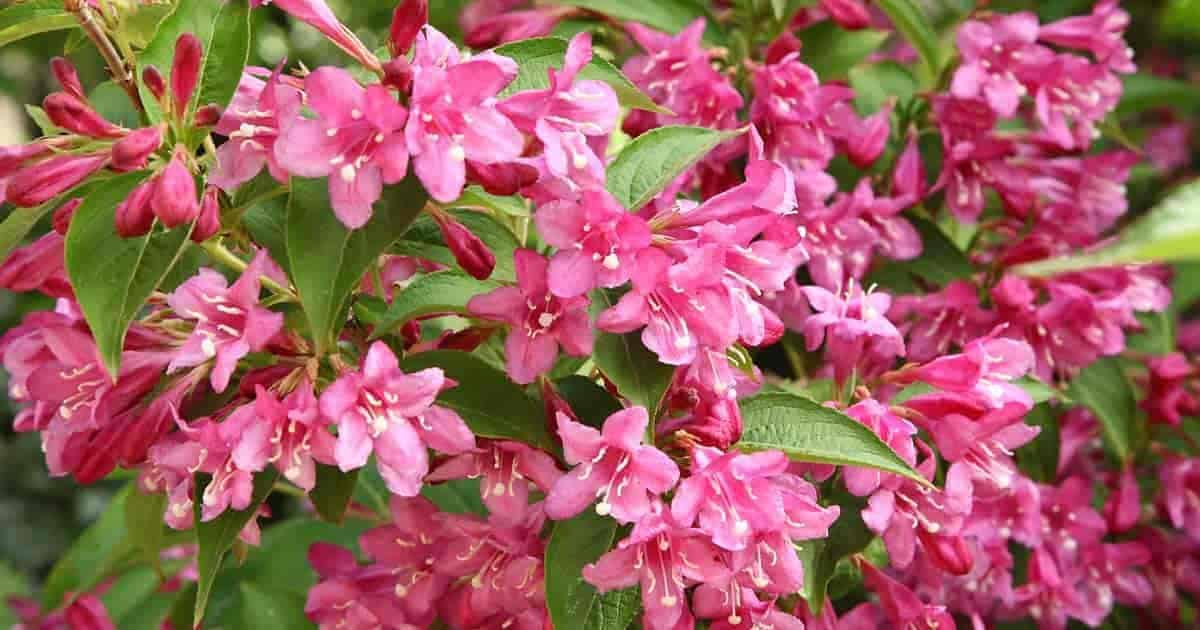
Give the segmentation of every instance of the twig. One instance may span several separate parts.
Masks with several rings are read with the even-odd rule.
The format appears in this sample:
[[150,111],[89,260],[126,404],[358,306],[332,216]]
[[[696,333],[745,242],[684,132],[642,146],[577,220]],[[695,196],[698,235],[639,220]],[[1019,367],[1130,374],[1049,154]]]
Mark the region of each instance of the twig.
[[101,26],[96,20],[92,9],[85,0],[64,0],[64,6],[65,10],[75,15],[79,22],[84,32],[93,43],[108,66],[113,79],[123,88],[135,106],[140,112],[145,110],[134,77],[134,73],[118,51]]

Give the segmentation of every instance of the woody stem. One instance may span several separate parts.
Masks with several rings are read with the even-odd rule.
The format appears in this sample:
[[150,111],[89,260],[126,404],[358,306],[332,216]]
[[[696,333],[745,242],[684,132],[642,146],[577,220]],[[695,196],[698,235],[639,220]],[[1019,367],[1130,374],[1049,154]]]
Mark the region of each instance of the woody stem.
[[125,91],[136,108],[140,111],[144,111],[144,107],[135,81],[133,72],[104,30],[98,22],[92,8],[87,4],[86,0],[64,0],[64,8],[75,15],[83,31],[92,42],[106,63],[113,78]]

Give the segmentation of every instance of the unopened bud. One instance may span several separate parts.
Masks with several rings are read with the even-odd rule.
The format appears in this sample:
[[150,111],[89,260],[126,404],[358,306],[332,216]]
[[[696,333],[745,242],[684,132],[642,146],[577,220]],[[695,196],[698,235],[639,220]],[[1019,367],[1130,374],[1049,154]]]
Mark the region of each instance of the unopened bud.
[[75,96],[66,92],[56,92],[46,97],[43,102],[43,108],[47,116],[56,126],[76,134],[94,138],[116,137],[121,133],[121,129],[105,119],[89,105]]
[[137,170],[145,167],[151,155],[161,146],[162,138],[161,128],[155,126],[135,130],[113,145],[112,152],[111,168],[117,171],[124,172]]
[[153,225],[155,216],[150,203],[155,187],[155,182],[151,180],[143,183],[134,188],[128,196],[117,206],[115,214],[115,227],[118,234],[125,238],[129,238],[143,235],[149,232]]
[[531,165],[519,162],[512,162],[500,164],[483,164],[467,161],[467,176],[470,181],[479,184],[490,194],[505,196],[517,194],[519,190],[536,182],[539,176],[537,168]]
[[221,118],[223,112],[220,106],[213,104],[209,104],[202,107],[198,108],[193,118],[193,124],[198,127],[211,127],[216,125]]
[[923,548],[935,565],[950,574],[960,576],[965,575],[971,571],[974,563],[974,558],[969,544],[960,536],[947,536],[931,534],[924,529],[919,529],[919,535]]
[[903,199],[910,203],[914,203],[924,198],[927,190],[926,173],[917,142],[917,137],[915,133],[910,133],[905,148],[897,160],[893,175],[893,195],[898,199]]
[[452,216],[444,211],[439,210],[432,213],[448,247],[461,267],[474,278],[482,280],[490,277],[495,267],[496,260],[494,255],[485,243]]
[[890,134],[891,128],[890,120],[894,101],[889,101],[876,113],[862,120],[859,124],[854,126],[845,142],[845,149],[850,160],[855,166],[865,169],[875,162],[884,151]]
[[428,21],[428,0],[404,0],[399,3],[394,11],[389,35],[388,46],[393,57],[398,57],[407,53],[411,48],[420,30]]
[[198,82],[203,53],[200,41],[192,33],[185,33],[177,39],[170,80],[173,104],[176,116],[181,118],[186,112]]
[[152,200],[152,207],[155,215],[167,228],[173,228],[196,219],[200,211],[194,177],[184,164],[181,153],[177,151],[168,165],[158,177],[155,191]]
[[83,202],[83,198],[76,198],[67,201],[55,210],[52,219],[53,230],[64,237],[68,233],[69,226],[75,212]]
[[147,89],[153,94],[158,101],[162,101],[166,91],[165,79],[157,68],[153,65],[149,65],[144,68],[142,75],[142,80]]
[[421,338],[421,331],[420,322],[416,320],[410,320],[401,326],[400,334],[406,350],[414,346],[420,342]]
[[412,65],[406,57],[400,56],[390,60],[383,65],[384,75],[382,81],[384,85],[391,87],[403,93],[407,93],[411,86],[414,74]]
[[539,380],[542,398],[544,402],[545,420],[552,435],[557,435],[557,418],[560,413],[576,422],[580,422],[578,417],[550,379],[544,378]]
[[839,26],[847,30],[858,30],[870,26],[871,17],[870,12],[861,0],[820,0],[820,6]]
[[221,227],[220,220],[220,208],[217,188],[210,186],[206,189],[200,205],[200,213],[193,228],[191,239],[197,243],[202,243],[218,233]]
[[86,96],[75,66],[68,60],[63,57],[56,57],[51,60],[50,64],[51,70],[57,81],[65,92],[83,101],[86,101]]
[[108,159],[106,155],[61,155],[20,169],[10,178],[6,191],[7,202],[19,207],[33,207],[46,202],[59,194],[74,187],[103,167]]
[[489,339],[494,332],[495,328],[472,327],[459,331],[448,331],[438,340],[437,347],[443,350],[454,350],[466,352],[472,352]]

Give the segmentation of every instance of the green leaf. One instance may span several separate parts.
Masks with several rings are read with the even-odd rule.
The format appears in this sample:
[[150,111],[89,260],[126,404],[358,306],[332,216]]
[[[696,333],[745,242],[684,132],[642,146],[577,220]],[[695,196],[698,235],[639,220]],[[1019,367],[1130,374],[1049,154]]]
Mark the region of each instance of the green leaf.
[[26,237],[40,219],[56,207],[56,202],[52,201],[33,208],[19,208],[10,206],[11,211],[0,225],[0,260],[5,260],[13,250],[22,244]]
[[529,205],[519,196],[502,196],[490,194],[478,186],[473,185],[466,188],[457,200],[447,205],[452,208],[467,208],[487,210],[499,212],[515,217],[528,217],[530,213]]
[[553,451],[554,443],[545,426],[544,411],[539,403],[529,396],[501,371],[472,354],[454,351],[431,351],[417,354],[405,359],[400,366],[406,373],[432,367],[442,368],[447,376],[457,382],[457,386],[443,392],[439,397],[439,403],[457,412],[478,437],[515,440],[549,451]]
[[241,600],[239,606],[243,628],[313,628],[314,624],[304,615],[304,600],[297,596],[269,591],[250,582],[242,582],[238,584]]
[[337,335],[344,323],[349,306],[349,299],[364,275],[376,261],[404,232],[426,203],[426,194],[413,177],[386,189],[382,201],[375,204],[373,218],[359,230],[347,230],[334,214],[329,200],[327,180],[323,179],[304,179],[293,177],[286,229],[286,245],[291,275],[313,335],[318,355],[333,349]]
[[[513,42],[495,48],[496,53],[513,59],[518,65],[518,76],[501,92],[501,97],[528,90],[542,90],[549,87],[548,68],[562,69],[568,46],[567,40],[553,37],[544,37]],[[656,112],[670,112],[657,104],[634,84],[612,63],[598,56],[593,56],[592,60],[580,72],[579,79],[601,81],[613,88],[621,104],[626,107]]]
[[[1140,332],[1130,335],[1127,339],[1127,348],[1153,355],[1164,355],[1175,351],[1176,347],[1175,315],[1168,310],[1160,312],[1149,312],[1137,314],[1137,319],[1143,328]],[[1174,300],[1179,298],[1173,295]]]
[[0,562],[0,627],[12,627],[17,621],[17,619],[6,602],[10,596],[28,596],[30,590],[26,578],[4,562]]
[[1133,387],[1125,376],[1120,359],[1110,357],[1097,360],[1081,371],[1071,383],[1069,391],[1073,400],[1091,410],[1099,422],[1105,442],[1113,454],[1123,463],[1128,463],[1133,456],[1138,441],[1139,423]]
[[111,619],[120,620],[147,602],[160,585],[159,577],[154,570],[148,567],[139,567],[125,573],[111,583],[107,591],[100,598]]
[[572,375],[555,381],[554,385],[560,395],[568,404],[583,423],[596,428],[601,428],[604,422],[608,417],[622,409],[621,403],[605,389],[587,377],[580,375]]
[[457,514],[472,514],[484,516],[487,512],[481,498],[480,479],[462,479],[433,484],[426,483],[422,488],[421,495],[435,504],[440,511]]
[[666,188],[677,177],[724,141],[737,136],[740,132],[723,132],[700,127],[684,126],[663,126],[642,134],[625,146],[608,167],[607,188],[624,207],[631,210],[638,210]]
[[[521,245],[510,229],[503,225],[491,216],[480,212],[468,210],[452,210],[450,214],[484,242],[496,257],[496,266],[490,279],[507,282],[515,282],[514,252]],[[435,222],[427,214],[421,214],[393,249],[394,253],[422,258],[452,267],[457,266],[456,260],[444,242],[440,231]]]
[[1046,404],[1037,404],[1025,417],[1025,423],[1031,426],[1039,427],[1041,431],[1036,438],[1024,446],[1016,450],[1016,457],[1019,469],[1025,474],[1039,483],[1054,483],[1058,477],[1057,473],[1060,445],[1060,432],[1058,417],[1053,408]]
[[286,236],[288,201],[286,197],[275,197],[254,205],[242,215],[241,222],[254,242],[266,248],[272,259],[281,266],[285,272],[290,272],[290,262],[287,255]]
[[[191,33],[201,41],[204,56],[197,89],[188,108],[189,115],[199,106],[213,104],[224,107],[231,101],[249,56],[251,33],[249,5],[241,2],[212,2],[208,0],[180,0],[172,13],[162,20],[154,37],[138,58],[138,77],[146,66],[153,65],[165,76],[170,73],[177,38],[184,33]],[[147,115],[154,123],[162,120],[163,114],[155,98],[144,85],[140,88]],[[202,136],[198,134],[189,140],[194,147]]]
[[134,489],[132,482],[116,494],[99,518],[82,533],[54,565],[42,588],[41,602],[43,611],[56,610],[64,601],[68,592],[85,592],[102,581],[111,572],[126,549],[122,544],[126,534],[125,500]]
[[843,490],[832,494],[830,503],[841,507],[840,516],[830,528],[828,538],[794,542],[796,550],[805,568],[804,583],[801,594],[807,602],[811,611],[822,614],[828,584],[841,560],[864,550],[874,537],[872,533],[863,522],[860,515],[866,504],[865,500],[852,496]]
[[485,293],[500,287],[500,283],[488,280],[480,281],[458,270],[446,270],[420,276],[395,296],[391,305],[372,335],[373,339],[388,334],[401,325],[412,319],[435,314],[456,313],[466,313],[466,305],[472,297]]
[[1032,276],[1045,276],[1093,268],[1151,262],[1200,259],[1200,180],[1182,186],[1161,203],[1124,230],[1114,243],[1096,251],[1025,264],[1015,268],[1017,273]]
[[344,519],[352,497],[355,491],[359,470],[344,472],[335,466],[316,463],[316,484],[309,494],[309,498],[312,502],[317,512],[324,520],[334,523],[341,523]]
[[940,43],[937,35],[931,27],[933,23],[925,13],[919,4],[913,0],[878,0],[877,4],[889,17],[895,27],[915,49],[921,59],[924,78],[927,84],[937,79],[942,67],[942,59]]
[[[600,13],[621,21],[636,22],[660,31],[673,34],[680,31],[696,19],[708,16],[700,3],[683,0],[562,0],[560,4],[574,6]],[[715,21],[709,20],[703,39],[710,45],[719,44],[723,38],[713,25]]]
[[198,498],[203,496],[204,486],[198,483],[195,491],[197,499],[194,506],[196,526],[197,554],[197,590],[192,615],[193,627],[200,627],[216,576],[222,564],[225,553],[232,547],[240,532],[257,514],[260,505],[266,500],[278,478],[278,473],[273,467],[254,475],[254,488],[250,504],[245,510],[237,511],[229,509],[212,521],[201,522],[202,501]]
[[794,461],[813,463],[867,467],[898,474],[922,483],[929,483],[867,427],[847,415],[799,395],[774,392],[751,397],[740,402],[744,428],[738,447],[745,451],[782,450]]
[[193,630],[193,616],[197,595],[197,585],[193,582],[182,589],[172,604],[168,613],[168,620],[174,630]]
[[899,264],[906,266],[910,272],[919,277],[940,286],[944,286],[954,281],[969,278],[974,274],[974,269],[967,257],[935,223],[919,218],[909,219],[920,234],[923,246],[922,254],[914,260]]
[[876,63],[856,66],[850,69],[848,74],[850,84],[854,91],[856,106],[860,114],[867,115],[878,111],[887,100],[894,98],[901,101],[911,98],[919,88],[918,82],[907,67],[893,61],[884,61]]
[[1117,113],[1122,116],[1129,116],[1160,107],[1167,107],[1193,109],[1200,107],[1200,87],[1190,82],[1143,73],[1135,73],[1123,77],[1123,90],[1121,99],[1117,107]]
[[114,379],[118,372],[126,331],[133,318],[143,307],[146,300],[164,279],[189,245],[190,225],[167,231],[155,230],[145,236],[125,239],[115,232],[115,208],[149,173],[137,172],[116,177],[102,184],[89,194],[72,219],[65,243],[66,268],[79,303],[94,337],[104,364]]
[[803,62],[814,70],[823,81],[846,78],[852,68],[865,61],[869,56],[877,51],[890,35],[888,32],[866,29],[847,31],[839,27],[832,21],[825,21],[804,29],[798,33],[803,45]]
[[[633,404],[645,407],[651,417],[651,431],[665,394],[675,374],[675,367],[661,362],[656,355],[644,346],[639,333],[618,334],[599,332],[595,341],[593,357],[596,366],[617,389],[620,395]],[[597,291],[593,293],[593,309],[612,307],[617,299],[608,292]]]
[[63,0],[26,0],[12,3],[0,10],[0,46],[4,46],[27,37],[51,31],[67,29],[77,26],[78,22],[75,16],[65,11]]
[[1171,285],[1172,302],[1168,308],[1168,312],[1175,316],[1186,311],[1200,300],[1200,262],[1174,263],[1174,273]]
[[595,561],[612,548],[617,539],[618,525],[615,520],[597,515],[593,510],[586,510],[575,518],[555,523],[545,552],[545,586],[547,607],[555,627],[585,630],[625,630],[639,612],[640,604],[637,589],[628,589],[601,594],[583,579],[581,573],[584,566]]
[[145,494],[136,489],[129,493],[125,500],[125,511],[126,539],[132,548],[139,552],[145,562],[155,567],[159,566],[159,558],[166,532],[163,519],[167,501],[166,495],[162,493]]

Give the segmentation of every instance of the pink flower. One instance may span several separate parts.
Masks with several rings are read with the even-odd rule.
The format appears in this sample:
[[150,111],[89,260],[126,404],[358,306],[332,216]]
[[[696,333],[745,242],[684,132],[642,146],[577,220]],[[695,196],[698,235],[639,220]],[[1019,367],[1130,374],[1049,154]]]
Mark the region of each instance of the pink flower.
[[496,96],[516,76],[517,66],[511,59],[487,52],[462,62],[456,48],[442,33],[427,25],[418,37],[414,52],[414,76],[410,115],[405,131],[408,150],[413,156],[415,172],[435,200],[448,203],[458,197],[465,183],[467,160],[487,164],[507,162],[520,156],[524,148],[524,138],[514,125],[497,107]]
[[273,4],[293,17],[306,23],[313,27],[345,52],[369,69],[378,71],[380,63],[376,56],[346,27],[338,19],[324,0],[250,0],[251,7],[258,7],[269,4]]
[[434,483],[451,479],[480,478],[480,490],[483,501],[493,516],[500,522],[525,512],[528,504],[529,492],[532,486],[547,494],[562,475],[551,456],[521,443],[510,441],[487,441],[477,450],[452,457],[437,467],[425,480]]
[[863,357],[873,357],[885,360],[904,355],[904,342],[898,330],[885,316],[891,304],[891,296],[881,292],[864,292],[853,283],[844,298],[820,287],[810,286],[801,288],[816,312],[805,321],[804,330],[808,351],[814,351],[825,342],[827,358],[833,363],[837,382],[845,382]]
[[56,92],[47,96],[42,103],[43,110],[53,124],[72,133],[91,138],[105,139],[119,137],[126,131],[107,120],[90,105],[86,100],[66,92]]
[[685,589],[693,582],[707,583],[725,578],[730,572],[721,559],[721,552],[695,530],[679,526],[659,507],[648,512],[637,522],[631,534],[594,563],[583,567],[583,578],[602,592],[632,587],[640,582],[642,599],[645,608],[644,621],[648,630],[673,630],[690,627],[695,623],[687,606]]
[[1038,18],[1033,13],[1024,12],[1006,15],[998,15],[987,22],[975,20],[968,21],[958,29],[957,43],[964,62],[955,73],[950,92],[957,98],[984,98],[995,112],[1002,117],[1011,117],[1016,111],[1021,97],[1030,92],[1028,85],[1041,79],[1040,75],[1053,56],[1052,51],[1036,44],[1039,30]]
[[[803,630],[806,626],[797,618],[781,611],[776,607],[773,599],[761,600],[752,587],[744,586],[735,578],[726,584],[703,583],[697,588],[693,597],[693,603],[696,615],[700,618],[712,620],[709,626],[710,630],[752,630],[756,628],[770,628],[776,630]],[[796,554],[789,549],[783,558],[795,558]]]
[[166,228],[173,228],[194,221],[199,216],[200,210],[195,178],[184,162],[184,150],[180,145],[175,151],[170,162],[155,178],[154,190],[150,198],[150,206],[158,219]]
[[393,586],[396,582],[396,577],[391,568],[384,565],[361,567],[352,552],[329,543],[320,542],[310,545],[307,558],[318,576],[318,582],[309,590],[304,609],[306,616],[322,630],[368,630],[384,627],[385,620],[392,627],[404,628],[409,627]]
[[334,458],[341,469],[346,472],[364,466],[373,450],[376,454],[381,475],[393,493],[403,496],[416,496],[428,469],[427,447],[446,453],[458,455],[475,447],[475,437],[456,412],[434,404],[437,395],[450,384],[440,368],[431,368],[408,375],[401,371],[395,356],[384,342],[374,342],[363,359],[362,370],[343,373],[320,397],[320,408],[323,415],[339,425]]
[[23,292],[35,290],[52,297],[71,298],[74,294],[65,267],[64,250],[65,241],[63,235],[52,230],[30,244],[13,250],[0,266],[0,286],[10,291]]
[[233,452],[233,460],[240,469],[262,470],[271,463],[290,481],[306,491],[312,491],[316,481],[315,462],[334,464],[334,438],[321,420],[312,387],[307,381],[302,381],[293,392],[281,401],[271,392],[258,385],[253,407],[257,419],[238,440]]
[[544,6],[525,0],[472,0],[459,15],[459,22],[465,34],[464,38],[467,45],[477,49],[483,49],[505,43],[550,35],[559,22],[574,11],[571,7]]
[[581,295],[596,287],[617,287],[628,281],[634,269],[636,255],[651,244],[651,231],[644,220],[622,208],[610,194],[602,190],[588,190],[577,200],[565,199],[542,205],[534,217],[539,231],[546,242],[560,249],[551,259],[549,271],[549,287],[555,295],[570,297]]
[[642,444],[649,421],[647,411],[641,407],[632,407],[613,414],[607,418],[601,431],[572,420],[560,412],[557,417],[558,435],[562,439],[566,461],[576,467],[556,481],[546,498],[546,514],[555,521],[574,517],[599,497],[596,510],[599,515],[610,515],[624,523],[634,522],[649,513],[656,496],[673,488],[679,478],[679,469],[669,457],[653,446]]
[[283,128],[293,122],[298,116],[302,98],[301,91],[281,81],[280,68],[276,68],[265,82],[256,76],[256,69],[248,69],[244,72],[232,102],[225,110],[214,131],[229,139],[217,149],[217,162],[209,177],[208,183],[230,193],[257,175],[265,165],[273,178],[282,183],[288,180],[288,172],[276,158],[275,148]]
[[[917,457],[913,436],[917,434],[917,429],[912,423],[893,414],[887,407],[872,399],[866,399],[846,409],[845,413],[869,428],[899,456],[910,465],[915,465]],[[857,496],[869,496],[886,480],[898,481],[894,476],[872,468],[844,467],[842,473],[847,490]]]
[[697,446],[692,449],[692,473],[681,482],[671,506],[673,520],[688,527],[699,518],[699,526],[719,547],[733,551],[745,549],[755,534],[781,528],[784,518],[771,478],[786,471],[789,463],[785,455],[777,450],[746,455],[735,451],[726,453],[709,447]]
[[1159,357],[1154,357],[1148,360],[1149,376],[1146,395],[1139,405],[1149,416],[1153,422],[1178,426],[1185,416],[1192,416],[1200,414],[1200,400],[1195,393],[1194,382],[1195,370],[1184,354],[1176,352]]
[[184,33],[176,39],[175,51],[172,61],[170,80],[172,107],[177,119],[181,121],[188,112],[194,93],[199,81],[200,71],[203,58],[203,51],[199,39],[190,33]]
[[24,166],[14,171],[8,179],[4,191],[8,202],[20,208],[30,208],[43,204],[63,192],[75,187],[104,167],[108,160],[107,154],[85,155],[61,154],[39,162]]
[[1086,149],[1100,132],[1095,125],[1114,110],[1122,94],[1122,85],[1119,79],[1107,69],[1074,56],[1060,55],[1043,71],[1035,97],[1036,114],[1048,137],[1064,149]]
[[151,155],[161,146],[163,131],[161,127],[154,126],[139,129],[131,132],[123,138],[115,143],[112,148],[110,168],[117,171],[133,171],[145,168]]
[[361,86],[347,71],[334,67],[321,67],[305,78],[306,103],[319,115],[316,119],[296,118],[289,122],[281,122],[281,133],[274,145],[275,159],[284,170],[301,177],[329,177],[329,194],[336,215],[350,229],[360,228],[371,218],[373,204],[381,198],[383,185],[399,183],[407,173],[408,155],[402,132],[409,114],[382,85]]
[[1172,525],[1181,530],[1194,541],[1200,542],[1200,503],[1196,499],[1200,490],[1200,459],[1175,457],[1171,456],[1159,467],[1159,478],[1162,485],[1160,500]]
[[1085,600],[1082,593],[1077,587],[1076,575],[1065,574],[1048,549],[1042,546],[1034,551],[1029,562],[1028,582],[1015,590],[1015,603],[1021,611],[1033,618],[1041,630],[1064,630],[1067,626],[1068,618],[1076,618],[1093,627],[1098,626],[1107,614],[1107,610],[1097,610],[1096,604]]
[[519,249],[515,254],[518,286],[500,288],[472,298],[468,304],[468,311],[474,315],[508,323],[511,327],[505,346],[506,363],[509,374],[517,383],[528,384],[552,368],[560,345],[568,353],[575,356],[586,356],[592,352],[593,336],[588,317],[588,299],[584,296],[557,298],[549,292],[546,260],[531,250]]
[[[228,509],[245,510],[249,508],[253,491],[253,476],[268,462],[233,456],[244,434],[261,421],[253,404],[246,404],[237,408],[219,423],[207,418],[188,424],[179,421],[180,430],[186,441],[179,445],[183,447],[174,457],[192,456],[193,461],[185,464],[184,468],[192,473],[201,472],[213,475],[201,496],[201,520],[207,522],[216,518]],[[190,480],[184,480],[180,485],[191,486]],[[239,464],[250,464],[245,469]],[[176,509],[173,501],[170,510]]]
[[200,365],[214,359],[211,377],[212,387],[218,392],[224,391],[239,361],[249,353],[262,350],[283,327],[283,315],[259,306],[260,278],[270,261],[265,250],[260,250],[235,283],[229,287],[224,276],[210,269],[204,269],[176,289],[168,299],[168,304],[178,316],[197,322],[193,332],[171,361],[167,371],[172,372],[180,368]]
[[1124,40],[1124,32],[1130,21],[1130,15],[1120,7],[1119,0],[1101,0],[1096,2],[1090,15],[1068,17],[1041,27],[1037,35],[1040,40],[1060,46],[1090,51],[1099,63],[1104,64],[1116,72],[1131,73],[1137,69],[1133,62],[1133,51]]
[[369,530],[360,536],[359,541],[365,555],[381,568],[388,570],[393,587],[394,597],[399,598],[407,622],[416,625],[427,625],[432,622],[437,601],[445,592],[451,582],[450,578],[438,571],[437,559],[448,540],[448,534],[437,520],[438,509],[424,497],[405,498],[393,496],[390,501],[391,523]]
[[1028,393],[1010,382],[1033,370],[1035,359],[1031,347],[1023,341],[996,337],[1004,328],[999,328],[987,336],[968,343],[962,354],[944,356],[911,371],[912,377],[944,390],[969,395],[993,409],[998,409],[1013,402],[1026,410],[1033,408],[1033,402]]
[[[939,630],[943,628],[953,630],[955,626],[954,619],[944,606],[924,603],[912,590],[881,572],[868,562],[858,562],[858,566],[862,570],[865,584],[877,595],[884,614],[892,627],[919,630]],[[843,618],[843,622],[848,621],[848,616]]]
[[1107,532],[1107,524],[1099,512],[1092,507],[1092,482],[1083,476],[1074,476],[1063,481],[1057,486],[1042,486],[1042,502],[1043,545],[1052,548],[1063,558],[1073,558],[1080,549],[1085,549],[1099,542]]

